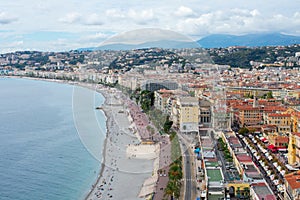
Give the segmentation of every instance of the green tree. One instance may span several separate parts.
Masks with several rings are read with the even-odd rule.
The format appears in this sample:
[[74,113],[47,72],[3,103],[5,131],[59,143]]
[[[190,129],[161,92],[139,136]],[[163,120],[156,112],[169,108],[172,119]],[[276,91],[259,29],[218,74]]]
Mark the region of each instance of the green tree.
[[180,181],[182,178],[182,170],[180,166],[176,164],[173,164],[170,169],[169,172],[169,176],[170,180],[172,180],[176,182]]
[[173,121],[170,120],[168,115],[166,118],[166,120],[163,127],[165,133],[168,133],[172,126],[173,125]]
[[272,99],[273,97],[272,91],[269,91],[266,96],[267,99]]
[[164,191],[164,197],[171,197],[172,200],[174,196],[174,191],[176,190],[176,186],[174,182],[171,182],[169,181]]
[[175,198],[173,197],[178,198],[179,198],[180,194],[180,187],[175,183],[177,182],[169,181],[165,189],[165,192],[164,197],[169,197],[173,200]]
[[140,92],[139,99],[140,104],[142,109],[146,112],[148,112],[150,109],[154,104],[154,92],[148,91],[149,90],[144,90]]
[[249,129],[245,127],[242,127],[238,132],[238,133],[243,135],[249,133]]

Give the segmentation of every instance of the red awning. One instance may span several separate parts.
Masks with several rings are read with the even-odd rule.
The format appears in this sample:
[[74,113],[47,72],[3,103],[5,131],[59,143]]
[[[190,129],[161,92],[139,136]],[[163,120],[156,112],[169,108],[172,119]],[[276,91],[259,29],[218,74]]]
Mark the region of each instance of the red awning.
[[268,145],[268,149],[272,150],[277,148],[273,145],[273,144],[269,144],[271,145]]

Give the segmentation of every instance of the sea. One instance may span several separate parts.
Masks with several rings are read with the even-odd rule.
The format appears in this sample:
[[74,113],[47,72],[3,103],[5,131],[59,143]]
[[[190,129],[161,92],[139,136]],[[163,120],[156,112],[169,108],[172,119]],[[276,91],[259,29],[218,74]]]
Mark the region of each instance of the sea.
[[[97,147],[100,155],[96,158],[85,145],[82,140],[74,119],[74,89],[79,87],[66,84],[51,82],[18,78],[0,78],[0,200],[34,200],[38,199],[49,200],[77,200],[84,199],[87,194],[96,180],[101,167],[101,153],[104,145],[106,125],[105,124],[106,119],[104,113],[94,108],[100,106],[104,101],[104,97],[100,94],[92,90],[81,88],[88,96],[93,98],[94,105],[87,106],[93,115],[92,117],[96,118],[97,124],[88,125],[89,131],[97,135]],[[98,133],[100,129],[103,133]]]

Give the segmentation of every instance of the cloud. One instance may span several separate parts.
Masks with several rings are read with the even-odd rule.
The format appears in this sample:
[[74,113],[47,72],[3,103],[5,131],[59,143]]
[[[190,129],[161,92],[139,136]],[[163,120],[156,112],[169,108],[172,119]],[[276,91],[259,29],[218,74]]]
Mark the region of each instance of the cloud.
[[296,18],[298,18],[299,13],[296,13],[291,17],[281,14],[266,15],[262,15],[260,11],[257,9],[250,10],[246,9],[231,9],[226,11],[220,10],[216,10],[211,12],[203,13],[196,17],[191,17],[180,20],[179,21],[176,26],[178,30],[187,34],[198,35],[215,34],[219,33],[236,34],[242,34],[258,32],[281,32],[285,30],[292,32],[297,32],[297,29],[300,25],[300,20]]
[[11,47],[22,46],[24,43],[24,41],[20,40],[22,41],[15,41],[9,44],[8,46]]
[[98,14],[94,13],[85,15],[80,14],[76,12],[72,12],[70,13],[69,13],[63,17],[59,19],[59,21],[68,24],[73,24],[90,25],[103,25],[103,21],[102,23],[101,18]]
[[18,20],[18,18],[14,16],[7,14],[9,13],[4,12],[0,12],[0,24],[9,24],[14,22]]
[[105,12],[106,16],[108,19],[108,20],[112,19],[113,21],[116,20],[122,20],[126,22],[128,24],[130,24],[130,22],[134,22],[136,24],[140,25],[144,25],[152,23],[152,22],[157,20],[157,19],[153,10],[154,9],[146,9],[142,10],[134,9],[130,8],[132,9],[124,10],[110,9]]
[[91,14],[85,17],[84,21],[83,23],[87,25],[102,25],[104,24],[102,20],[101,21],[101,16],[97,15],[99,14],[94,13],[92,14]]
[[94,41],[92,42],[97,41],[95,42],[103,41],[103,40],[108,38],[111,37],[111,34],[101,32],[97,32],[97,33],[89,35],[82,37],[82,39],[80,40],[87,41]]
[[[280,32],[288,34],[296,34],[300,35],[300,23],[299,0],[293,1],[286,1],[282,0],[272,1],[261,1],[257,0],[244,2],[242,5],[239,0],[225,1],[200,1],[192,0],[182,1],[160,0],[146,1],[142,4],[135,1],[126,1],[116,0],[108,1],[104,4],[97,0],[82,1],[58,0],[47,0],[35,2],[35,4],[25,3],[25,1],[2,1],[0,12],[0,26],[2,30],[11,30],[11,32],[4,33],[0,33],[0,43],[2,48],[4,48],[8,38],[10,42],[24,40],[23,48],[32,48],[37,47],[41,49],[49,47],[47,42],[57,41],[58,38],[63,38],[67,40],[58,41],[58,43],[66,43],[66,50],[83,44],[80,40],[86,38],[85,42],[89,45],[88,41],[100,41],[107,34],[120,33],[127,31],[144,28],[161,28],[176,31],[197,39],[205,35],[212,34],[224,33],[240,35],[242,34],[264,32]],[[35,32],[42,32],[40,31],[49,32],[45,37],[35,34],[31,37],[29,43],[27,38],[16,38],[16,35],[24,35]],[[60,35],[61,31],[71,33],[74,35]],[[35,12],[27,12],[34,8]],[[51,33],[58,32],[59,34]]]
[[151,9],[143,10],[139,11],[133,10],[135,9],[130,9],[128,13],[128,17],[132,18],[131,19],[139,24],[147,24],[151,21],[155,19],[153,10]]
[[196,14],[191,8],[183,6],[180,6],[175,12],[174,14],[177,16],[182,17],[192,17],[196,15]]
[[82,16],[80,16],[82,15],[76,12],[72,12],[70,13],[69,13],[65,16],[59,19],[60,22],[71,24],[81,21]]
[[114,9],[108,9],[107,11],[106,9],[105,15],[109,18],[116,18],[120,19],[121,18],[125,18],[125,14],[123,14],[120,10]]

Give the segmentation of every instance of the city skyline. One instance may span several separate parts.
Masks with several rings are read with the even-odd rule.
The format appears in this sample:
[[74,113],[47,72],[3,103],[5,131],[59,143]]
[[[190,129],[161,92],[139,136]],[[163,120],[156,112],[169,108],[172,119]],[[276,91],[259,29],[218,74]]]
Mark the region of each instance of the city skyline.
[[300,35],[300,12],[297,10],[300,4],[300,1],[266,1],[262,2],[256,1],[241,3],[235,0],[225,1],[196,1],[192,0],[186,1],[149,1],[142,4],[137,1],[132,1],[126,2],[115,0],[108,2],[101,2],[94,0],[88,2],[74,1],[41,1],[37,2],[28,0],[24,1],[19,0],[11,2],[1,2],[0,17],[0,33],[1,53],[19,50],[64,51],[83,47],[98,46],[107,39],[115,35],[128,31],[145,28],[159,28],[174,31],[194,39],[199,39],[204,36],[212,34],[230,34],[239,35],[251,33],[257,33],[278,32],[293,35]]

